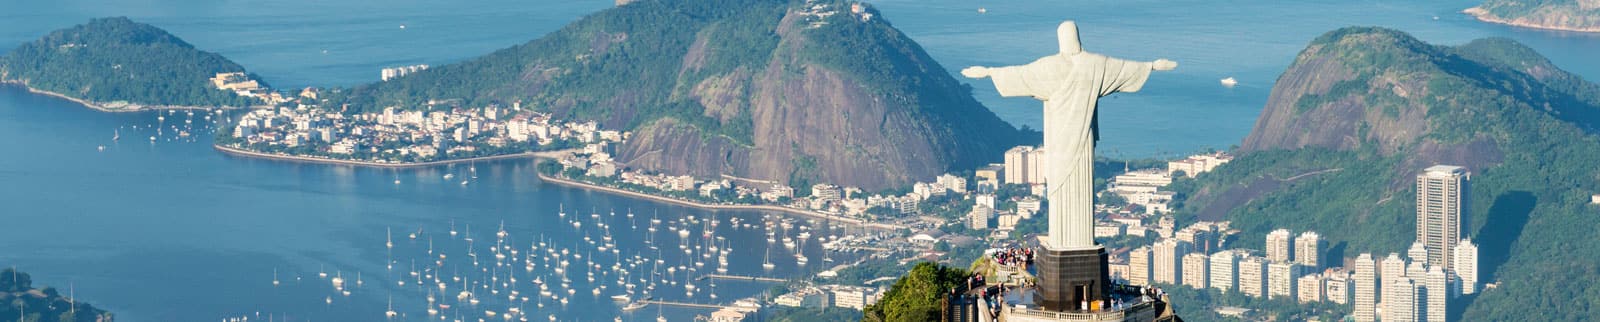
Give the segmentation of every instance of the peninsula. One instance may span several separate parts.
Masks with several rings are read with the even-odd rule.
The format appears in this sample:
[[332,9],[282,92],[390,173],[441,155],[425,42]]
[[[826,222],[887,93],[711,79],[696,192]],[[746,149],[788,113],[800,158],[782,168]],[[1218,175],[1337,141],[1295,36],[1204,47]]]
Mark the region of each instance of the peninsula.
[[32,92],[64,98],[101,111],[118,112],[158,109],[199,109],[264,105],[280,99],[260,79],[247,73],[243,67],[217,54],[199,50],[170,33],[150,25],[134,22],[124,17],[94,19],[85,24],[54,31],[40,39],[23,44],[0,57],[0,82],[23,86]]
[[[6,303],[0,306],[0,320],[9,321],[60,321],[83,322],[108,322],[114,320],[113,314],[71,297],[71,290],[66,294],[62,294],[61,290],[51,287],[35,288],[30,275],[11,268],[0,270],[0,303]],[[11,320],[20,317],[24,319]]]
[[1487,0],[1482,5],[1464,10],[1463,13],[1469,14],[1482,21],[1528,28],[1580,32],[1600,32],[1600,1],[1590,0]]

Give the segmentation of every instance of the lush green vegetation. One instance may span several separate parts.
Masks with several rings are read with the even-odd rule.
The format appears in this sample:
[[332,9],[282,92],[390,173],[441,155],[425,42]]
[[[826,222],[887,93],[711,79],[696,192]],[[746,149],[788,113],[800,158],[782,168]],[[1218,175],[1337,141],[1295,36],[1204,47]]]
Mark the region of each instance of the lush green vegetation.
[[211,106],[244,106],[257,104],[256,100],[214,88],[207,79],[224,72],[245,72],[244,68],[220,55],[199,50],[175,36],[153,26],[132,21],[124,17],[94,19],[85,24],[55,31],[38,40],[23,44],[0,58],[0,79],[25,83],[30,87],[95,102],[126,102],[145,105]]
[[[388,81],[328,92],[331,104],[348,103],[352,111],[374,111],[391,106],[416,109],[435,104],[475,106],[516,104],[554,113],[558,118],[596,120],[608,128],[634,131],[646,126],[684,126],[696,128],[704,140],[726,139],[731,143],[755,149],[785,149],[780,146],[756,147],[751,102],[763,101],[779,107],[798,105],[782,95],[756,95],[759,89],[771,93],[802,84],[811,70],[840,75],[849,84],[859,86],[872,97],[856,97],[850,93],[821,93],[809,95],[844,97],[840,101],[885,102],[892,111],[909,110],[918,128],[930,129],[929,133],[888,133],[884,136],[932,135],[940,147],[940,160],[952,160],[951,169],[970,168],[988,160],[1011,145],[1039,140],[1035,132],[1014,130],[970,96],[970,89],[954,79],[916,44],[877,15],[871,22],[859,22],[846,1],[820,1],[839,13],[824,19],[787,13],[811,6],[799,0],[649,0],[598,12],[539,39],[464,62],[442,66]],[[796,187],[813,182],[817,175],[796,169],[787,182]],[[809,18],[829,24],[812,30]],[[820,157],[834,155],[812,152]]]
[[[1397,31],[1367,28],[1349,28],[1329,33],[1312,44],[1323,45],[1314,55],[1332,55],[1361,75],[1372,75],[1371,87],[1349,90],[1348,97],[1318,97],[1321,103],[1352,99],[1367,111],[1426,109],[1426,127],[1422,136],[1393,150],[1380,150],[1370,134],[1377,126],[1363,126],[1360,133],[1330,134],[1352,136],[1363,141],[1358,148],[1340,150],[1308,149],[1257,151],[1243,154],[1229,164],[1192,180],[1179,180],[1171,187],[1179,193],[1180,226],[1199,217],[1233,220],[1233,227],[1244,231],[1234,247],[1261,248],[1264,234],[1273,229],[1316,230],[1329,240],[1328,255],[1336,260],[1365,252],[1384,253],[1403,251],[1412,241],[1414,226],[1414,174],[1436,163],[1464,164],[1472,170],[1462,234],[1480,245],[1480,281],[1500,285],[1464,302],[1464,315],[1477,320],[1586,320],[1599,312],[1600,302],[1600,240],[1592,237],[1600,228],[1600,208],[1586,204],[1589,195],[1600,191],[1600,143],[1595,124],[1600,121],[1600,87],[1558,69],[1528,48],[1504,39],[1486,39],[1455,47],[1427,45]],[[1424,80],[1426,95],[1375,100],[1362,97],[1391,85],[1378,79]],[[1173,291],[1179,310],[1201,309],[1186,304],[1244,303]],[[1340,108],[1340,104],[1313,104],[1310,109]],[[1257,308],[1272,308],[1272,304],[1242,304]]]
[[85,322],[108,321],[112,320],[112,314],[96,308],[87,303],[76,302],[53,287],[33,288],[30,274],[7,268],[0,272],[0,311],[0,321],[81,321]]
[[[564,114],[567,118],[600,120],[614,126],[631,129],[668,116],[712,135],[726,136],[749,145],[749,118],[746,114],[726,121],[706,116],[700,101],[686,93],[705,78],[726,75],[739,68],[761,68],[778,41],[774,30],[789,4],[785,1],[716,1],[644,1],[596,13],[544,37],[461,63],[442,66],[390,81],[358,86],[331,97],[331,101],[351,103],[353,110],[377,110],[385,107],[422,108],[431,101],[450,100],[468,106],[521,104]],[[701,36],[706,39],[704,60],[698,70],[685,65],[685,57]]]
[[943,297],[956,287],[965,287],[965,280],[970,274],[964,269],[944,266],[932,263],[923,262],[914,266],[910,272],[898,280],[888,292],[876,303],[866,308],[862,321],[938,321]]

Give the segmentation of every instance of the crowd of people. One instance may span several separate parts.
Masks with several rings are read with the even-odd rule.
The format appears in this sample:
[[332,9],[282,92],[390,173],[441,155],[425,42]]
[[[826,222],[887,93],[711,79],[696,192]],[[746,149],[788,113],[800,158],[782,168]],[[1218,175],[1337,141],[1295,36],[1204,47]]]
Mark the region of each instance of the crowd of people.
[[1033,249],[1029,248],[1011,247],[991,253],[991,259],[996,263],[1001,265],[1018,267],[1026,269],[1033,263],[1034,255]]

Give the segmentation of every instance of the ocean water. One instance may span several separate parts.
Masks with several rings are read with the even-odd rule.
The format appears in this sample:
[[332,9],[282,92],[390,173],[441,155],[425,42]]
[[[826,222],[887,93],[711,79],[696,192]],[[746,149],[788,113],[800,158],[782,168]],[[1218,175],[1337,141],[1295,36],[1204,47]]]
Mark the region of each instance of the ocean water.
[[[597,223],[608,223],[622,256],[661,257],[666,265],[692,265],[676,245],[705,244],[697,233],[683,239],[665,229],[650,235],[640,218],[657,215],[669,224],[691,215],[703,218],[711,213],[556,186],[534,179],[531,161],[505,161],[398,171],[233,158],[212,151],[204,114],[98,113],[68,102],[0,87],[0,152],[0,257],[0,264],[33,273],[38,283],[73,289],[79,298],[115,312],[124,321],[197,321],[258,314],[294,320],[381,320],[391,301],[402,319],[423,319],[427,294],[453,302],[459,290],[424,289],[409,274],[414,259],[423,276],[432,273],[480,282],[524,267],[493,267],[488,247],[502,221],[510,236],[506,242],[525,252],[540,239],[607,266],[619,261],[602,255],[582,237],[602,238]],[[1275,79],[1310,39],[1340,26],[1371,25],[1398,28],[1434,43],[1457,44],[1481,37],[1509,37],[1534,47],[1562,67],[1592,80],[1600,79],[1600,37],[1486,25],[1456,12],[1469,4],[1457,1],[1023,1],[887,0],[871,2],[953,73],[966,65],[1016,65],[1055,51],[1054,28],[1063,19],[1078,20],[1087,50],[1129,59],[1169,58],[1181,62],[1178,71],[1155,74],[1142,92],[1104,98],[1102,154],[1127,157],[1166,156],[1236,144],[1248,133]],[[9,1],[0,12],[0,48],[9,48],[53,30],[103,16],[125,16],[165,28],[199,47],[227,55],[279,87],[349,85],[376,80],[381,67],[422,63],[441,65],[523,42],[610,5],[611,1],[237,1]],[[812,273],[822,267],[818,245],[801,247],[813,259],[809,267],[794,264],[791,249],[767,244],[759,230],[730,228],[729,217],[762,224],[765,213],[721,212],[724,224],[714,232],[732,246],[730,273],[784,278]],[[650,320],[658,314],[682,321],[708,310],[653,307],[625,314],[605,296],[617,293],[615,284],[600,297],[590,296],[585,268],[567,271],[576,292],[568,305],[524,303],[531,316],[569,320]],[[1028,99],[999,99],[985,81],[973,82],[981,101],[1012,123],[1039,128],[1039,103]],[[685,294],[683,285],[658,287],[657,294],[670,300],[722,302],[759,293],[767,284],[719,282],[716,290]],[[348,278],[357,273],[364,282],[346,298],[317,273]],[[519,276],[522,295],[533,295],[528,276],[553,277],[549,266]],[[464,230],[470,224],[478,259],[488,266],[471,266]],[[485,290],[477,292],[497,312],[508,306]],[[1216,80],[1232,76],[1241,81],[1238,87],[1224,88]],[[854,233],[814,225],[819,235]],[[428,237],[446,261],[426,252]],[[759,268],[769,258],[779,266],[770,273]],[[195,134],[185,139],[175,134],[181,127]],[[452,225],[464,232],[454,239],[448,235]],[[632,277],[647,275],[649,268],[635,268]],[[663,272],[655,280],[684,278]],[[384,247],[386,229],[396,246]]]

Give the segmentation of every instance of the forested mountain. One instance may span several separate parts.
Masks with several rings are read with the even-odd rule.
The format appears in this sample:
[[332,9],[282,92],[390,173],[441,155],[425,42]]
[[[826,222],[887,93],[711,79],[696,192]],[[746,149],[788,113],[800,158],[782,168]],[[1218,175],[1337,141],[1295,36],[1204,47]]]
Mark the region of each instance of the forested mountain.
[[971,97],[970,88],[953,79],[948,72],[874,10],[863,3],[823,0],[651,0],[636,2],[595,13],[539,39],[473,59],[382,82],[357,87],[332,95],[333,101],[348,103],[352,110],[376,110],[391,106],[413,109],[517,105],[552,112],[560,118],[598,120],[607,128],[633,130],[633,137],[617,150],[617,158],[629,167],[715,178],[722,175],[786,182],[796,186],[825,182],[875,189],[899,187],[952,170],[970,168],[995,159],[1009,146],[1039,139],[1036,133],[1017,131]]
[[255,100],[215,88],[208,80],[217,73],[246,71],[243,67],[217,54],[199,50],[175,36],[157,27],[132,21],[124,17],[94,19],[85,24],[54,31],[40,39],[23,44],[0,57],[0,80],[24,84],[31,88],[96,103],[121,102],[142,105],[201,106],[245,106],[254,104]]
[[1599,208],[1588,204],[1589,195],[1600,190],[1600,87],[1559,69],[1534,51],[1509,39],[1482,39],[1458,46],[1431,45],[1395,30],[1351,27],[1332,31],[1312,41],[1279,79],[1252,133],[1244,141],[1237,160],[1195,179],[1174,183],[1182,201],[1179,214],[1209,220],[1230,220],[1242,233],[1237,246],[1261,249],[1264,235],[1272,229],[1315,230],[1329,240],[1329,258],[1353,257],[1366,251],[1381,255],[1403,251],[1411,244],[1415,227],[1415,174],[1434,164],[1462,165],[1472,172],[1462,233],[1481,246],[1480,281],[1500,286],[1466,298],[1452,313],[1486,321],[1585,320],[1600,313],[1600,238]]

